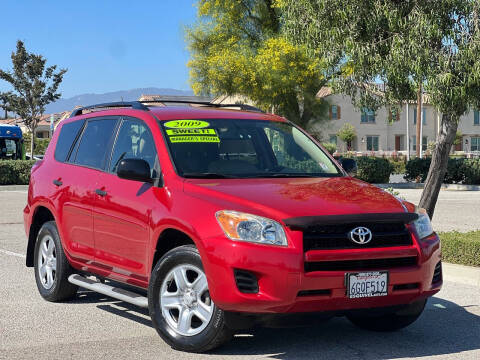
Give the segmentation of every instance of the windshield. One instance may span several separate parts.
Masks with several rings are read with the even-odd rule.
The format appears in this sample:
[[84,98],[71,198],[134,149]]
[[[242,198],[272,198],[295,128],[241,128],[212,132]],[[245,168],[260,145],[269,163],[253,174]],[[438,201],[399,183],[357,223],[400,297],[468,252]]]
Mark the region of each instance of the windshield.
[[191,178],[235,178],[290,177],[324,177],[341,176],[342,174],[326,154],[302,132],[290,124],[276,121],[232,119],[210,119],[206,120],[177,120],[161,122],[174,163],[180,176]]

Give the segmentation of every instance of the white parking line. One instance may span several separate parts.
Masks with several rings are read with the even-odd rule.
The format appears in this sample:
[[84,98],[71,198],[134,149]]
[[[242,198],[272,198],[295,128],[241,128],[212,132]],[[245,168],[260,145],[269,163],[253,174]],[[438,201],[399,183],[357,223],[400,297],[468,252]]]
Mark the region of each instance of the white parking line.
[[0,249],[0,253],[6,254],[7,255],[14,256],[22,258],[26,258],[26,255],[18,253],[13,252],[6,250]]

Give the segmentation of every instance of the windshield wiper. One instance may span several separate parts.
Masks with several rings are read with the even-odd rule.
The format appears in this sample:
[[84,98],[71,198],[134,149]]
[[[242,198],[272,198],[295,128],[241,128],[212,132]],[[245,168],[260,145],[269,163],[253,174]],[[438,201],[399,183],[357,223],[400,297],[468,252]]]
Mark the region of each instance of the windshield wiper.
[[232,176],[227,175],[223,174],[215,173],[207,172],[209,173],[183,173],[183,177],[188,178],[201,178],[205,179],[224,178],[235,178]]

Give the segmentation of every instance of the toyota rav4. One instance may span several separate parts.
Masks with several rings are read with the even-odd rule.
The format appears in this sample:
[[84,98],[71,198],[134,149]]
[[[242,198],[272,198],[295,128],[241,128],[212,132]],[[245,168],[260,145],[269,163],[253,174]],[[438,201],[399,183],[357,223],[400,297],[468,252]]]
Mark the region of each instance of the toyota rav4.
[[80,286],[148,309],[154,326],[159,334],[170,346],[184,351],[201,352],[215,348],[231,338],[236,330],[301,315],[344,316],[361,328],[377,331],[393,331],[409,325],[421,315],[428,297],[439,291],[442,283],[440,242],[425,211],[376,187],[350,176],[356,164],[352,159],[335,160],[308,134],[284,118],[263,113],[245,105],[181,104],[131,102],[103,104],[78,109],[58,126],[43,160],[37,162],[32,170],[24,219],[28,243],[26,265],[34,268],[37,287],[42,297],[49,301],[63,301],[74,297]]

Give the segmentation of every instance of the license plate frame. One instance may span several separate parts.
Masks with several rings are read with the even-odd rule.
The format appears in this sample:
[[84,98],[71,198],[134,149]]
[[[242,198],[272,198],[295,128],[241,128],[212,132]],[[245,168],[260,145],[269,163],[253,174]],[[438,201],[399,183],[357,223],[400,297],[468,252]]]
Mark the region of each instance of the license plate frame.
[[[388,296],[389,275],[389,271],[361,271],[363,272],[347,273],[345,274],[346,296],[351,299],[355,299]],[[365,290],[363,290],[362,284],[365,284]],[[382,281],[384,281],[384,285],[382,287]]]

